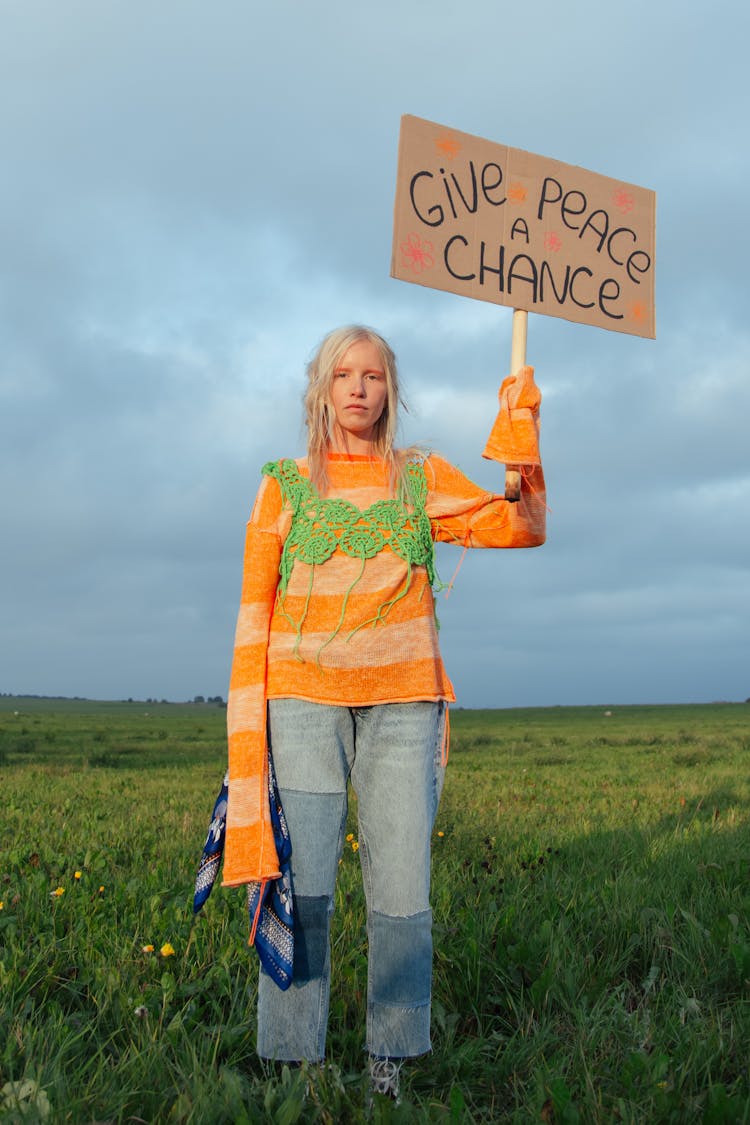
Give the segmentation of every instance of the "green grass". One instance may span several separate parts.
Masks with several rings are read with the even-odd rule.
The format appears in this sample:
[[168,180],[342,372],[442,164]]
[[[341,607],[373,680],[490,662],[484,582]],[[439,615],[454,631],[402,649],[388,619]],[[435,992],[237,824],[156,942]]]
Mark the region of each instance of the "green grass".
[[[373,1121],[456,1122],[750,1122],[750,705],[700,706],[453,711],[451,763],[434,839],[434,1054],[408,1069],[402,1106],[375,1105]],[[338,885],[328,1066],[322,1073],[267,1068],[254,1057],[255,954],[247,949],[243,894],[217,889],[195,924],[191,906],[193,874],[225,760],[224,711],[214,705],[110,704],[0,698],[0,772],[4,812],[0,834],[0,1121],[149,1122],[363,1121],[363,1014],[367,972],[363,898],[356,854],[347,847]]]

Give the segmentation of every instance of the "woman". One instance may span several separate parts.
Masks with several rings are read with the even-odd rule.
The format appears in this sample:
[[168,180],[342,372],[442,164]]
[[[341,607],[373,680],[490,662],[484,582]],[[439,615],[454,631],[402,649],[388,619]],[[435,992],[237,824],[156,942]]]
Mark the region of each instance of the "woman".
[[[441,457],[394,449],[400,391],[394,354],[386,342],[370,329],[354,326],[327,335],[309,366],[305,400],[308,457],[268,463],[247,529],[243,584],[228,703],[229,795],[223,885],[278,879],[279,868],[268,811],[268,754],[270,750],[291,841],[295,939],[292,985],[284,992],[261,971],[258,1007],[258,1053],[268,1059],[318,1061],[324,1059],[330,978],[329,930],[338,860],[343,849],[349,779],[358,797],[360,858],[366,895],[369,950],[366,1040],[374,1089],[396,1096],[400,1061],[429,1051],[431,974],[430,841],[447,755],[447,704],[456,698],[439,654],[433,600],[435,539],[479,548],[541,545],[545,535],[544,479],[534,448],[517,505],[481,490]],[[494,437],[515,429],[535,446],[539,397],[530,367],[519,378],[505,380]],[[492,437],[484,455],[498,455]]]

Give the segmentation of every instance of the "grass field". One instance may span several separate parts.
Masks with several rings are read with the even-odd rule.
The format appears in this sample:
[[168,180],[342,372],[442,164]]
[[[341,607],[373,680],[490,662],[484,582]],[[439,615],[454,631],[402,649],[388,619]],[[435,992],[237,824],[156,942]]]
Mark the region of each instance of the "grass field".
[[[434,838],[433,901],[435,923],[434,1052],[406,1074],[403,1105],[375,1104],[373,1121],[750,1123],[750,704],[453,712],[451,762]],[[242,892],[216,889],[197,922],[192,919],[192,880],[225,759],[224,710],[212,705],[109,703],[0,698],[0,775],[3,795],[0,933],[0,1121],[222,1123],[364,1120],[363,1017],[366,968],[364,905],[355,850],[348,846],[341,865],[334,930],[334,971],[328,1064],[323,1071],[268,1070],[253,1056],[256,955],[246,947],[247,927]]]

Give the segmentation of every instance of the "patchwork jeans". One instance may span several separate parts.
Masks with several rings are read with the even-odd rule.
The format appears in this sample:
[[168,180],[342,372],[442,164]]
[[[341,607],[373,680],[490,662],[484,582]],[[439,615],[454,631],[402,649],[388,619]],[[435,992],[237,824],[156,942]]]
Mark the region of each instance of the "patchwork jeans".
[[266,1059],[321,1061],[324,1057],[330,993],[330,928],[338,863],[343,848],[347,814],[347,783],[350,778],[358,800],[359,855],[367,904],[368,962],[366,1048],[377,1056],[410,1057],[429,1051],[432,953],[430,890],[430,840],[445,773],[441,763],[447,705],[428,701],[386,704],[357,708],[323,705],[295,699],[274,699],[269,702],[269,738],[281,797],[292,844],[292,875],[295,911],[295,946],[293,984],[283,993],[264,972],[260,973],[258,1007],[258,1054]]

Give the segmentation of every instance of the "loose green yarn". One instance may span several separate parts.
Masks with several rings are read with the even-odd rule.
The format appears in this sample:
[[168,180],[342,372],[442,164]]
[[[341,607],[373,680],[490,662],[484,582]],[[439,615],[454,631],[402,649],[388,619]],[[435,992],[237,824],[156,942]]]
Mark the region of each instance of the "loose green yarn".
[[[302,475],[292,458],[265,464],[262,473],[279,481],[284,507],[292,512],[291,526],[283,547],[280,564],[279,601],[283,612],[283,602],[294,565],[298,560],[313,567],[324,564],[338,549],[348,556],[363,561],[359,575],[344,594],[340,622],[327,644],[337,635],[343,623],[350,593],[362,576],[366,560],[373,558],[387,547],[408,565],[408,573],[404,588],[380,609],[372,620],[360,624],[349,636],[365,625],[381,623],[392,606],[409,591],[413,566],[424,566],[431,586],[436,582],[434,551],[430,522],[424,507],[428,489],[423,463],[415,458],[407,462],[408,489],[400,486],[396,497],[378,501],[362,511],[346,499],[321,498],[311,481]],[[284,613],[296,629],[298,647],[312,589],[313,570],[301,620],[294,622]]]

